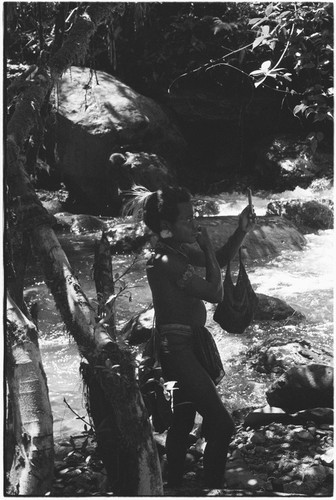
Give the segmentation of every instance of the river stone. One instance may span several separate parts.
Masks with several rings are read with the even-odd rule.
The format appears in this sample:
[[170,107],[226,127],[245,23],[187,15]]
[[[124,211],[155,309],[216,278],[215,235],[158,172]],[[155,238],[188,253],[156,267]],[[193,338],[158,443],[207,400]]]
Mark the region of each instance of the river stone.
[[320,458],[322,465],[331,466],[333,466],[334,460],[334,448],[330,448],[327,452],[323,454]]
[[255,370],[261,373],[282,373],[294,365],[306,365],[307,362],[312,363],[331,365],[333,362],[333,353],[321,347],[313,347],[311,343],[303,339],[298,339],[294,342],[293,339],[283,340],[276,338],[266,338],[256,344],[246,353],[249,360],[249,364],[253,366]]
[[267,207],[266,215],[277,215],[282,216],[291,221],[305,234],[320,230],[332,229],[334,226],[334,212],[332,200],[311,200],[307,201],[297,200],[283,201],[279,200],[273,201],[271,200]]
[[315,488],[318,484],[322,484],[325,481],[326,475],[325,467],[321,464],[311,465],[303,466],[301,470],[302,472],[303,481],[306,483],[311,483],[310,485],[310,489]]
[[113,202],[119,209],[118,185],[108,180],[108,160],[111,154],[121,151],[123,147],[132,152],[140,151],[162,156],[170,168],[177,170],[184,167],[187,159],[187,147],[185,141],[177,128],[159,105],[152,100],[136,92],[113,76],[101,71],[96,71],[92,74],[90,68],[71,67],[57,83],[57,151],[62,176],[69,191],[70,198],[75,200],[94,214],[101,213],[107,206],[113,208]]
[[293,413],[302,410],[317,407],[322,407],[333,408],[333,369],[331,366],[315,364],[299,367],[293,367],[288,370],[270,386],[266,393],[266,399],[270,406],[275,406],[283,409],[290,413]]
[[246,417],[243,423],[244,427],[249,427],[256,428],[270,424],[272,422],[276,422],[284,424],[300,424],[302,425],[308,422],[314,422],[317,426],[325,423],[332,424],[334,420],[334,411],[330,408],[316,408],[305,410],[290,414],[279,408],[266,405],[265,407],[256,409],[249,413]]
[[257,292],[258,302],[254,315],[254,320],[260,321],[265,320],[282,320],[288,318],[292,318],[299,321],[305,319],[304,315],[294,309],[284,301],[278,298],[265,295]]
[[77,234],[91,233],[101,231],[103,231],[107,229],[105,222],[98,217],[84,214],[71,214],[67,212],[55,213],[55,217],[57,221],[57,226],[55,227],[55,231],[70,232]]

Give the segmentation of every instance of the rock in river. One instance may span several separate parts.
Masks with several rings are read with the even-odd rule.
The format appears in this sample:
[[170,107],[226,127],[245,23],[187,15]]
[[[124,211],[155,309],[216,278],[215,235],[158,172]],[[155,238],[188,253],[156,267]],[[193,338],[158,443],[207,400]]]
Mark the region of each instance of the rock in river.
[[288,370],[271,385],[266,394],[267,400],[270,406],[275,406],[283,409],[288,412],[293,413],[301,410],[318,407],[333,407],[333,367],[319,364],[310,364],[306,366],[293,367]]

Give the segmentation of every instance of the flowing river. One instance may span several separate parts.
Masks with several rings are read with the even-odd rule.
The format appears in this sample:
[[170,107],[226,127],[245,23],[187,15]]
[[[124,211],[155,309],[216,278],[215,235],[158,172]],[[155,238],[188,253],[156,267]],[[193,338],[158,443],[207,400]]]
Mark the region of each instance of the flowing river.
[[[248,406],[266,404],[265,389],[270,382],[270,378],[247,368],[241,361],[240,353],[250,347],[259,339],[271,334],[280,338],[303,338],[316,346],[332,349],[333,317],[334,231],[329,230],[307,235],[307,244],[302,251],[285,251],[268,262],[254,262],[246,267],[255,291],[280,298],[305,315],[306,320],[298,325],[284,324],[273,322],[254,323],[241,335],[228,334],[212,321],[212,305],[208,307],[208,326],[215,336],[227,374],[218,388],[230,411]],[[54,434],[56,443],[82,431],[84,424],[80,417],[88,421],[79,371],[80,358],[75,342],[65,330],[63,323],[44,282],[41,268],[33,262],[27,271],[26,290],[39,304],[40,346],[43,364],[48,380],[49,392],[54,418]],[[89,300],[95,301],[95,290],[92,270],[94,254],[94,239],[100,237],[100,233],[81,235],[62,235],[59,239]],[[124,296],[117,300],[117,320],[119,328],[136,313],[145,308],[152,301],[144,271],[145,257],[137,260],[131,271],[123,278],[129,285]],[[220,215],[238,215],[246,203],[246,197],[238,193],[211,197],[220,203]],[[271,198],[316,198],[316,193],[298,189],[294,192],[283,193]],[[131,256],[113,256],[114,273],[121,273],[130,264]],[[254,197],[254,204],[257,215],[264,215],[269,198]],[[334,198],[331,192],[319,194],[322,198]]]

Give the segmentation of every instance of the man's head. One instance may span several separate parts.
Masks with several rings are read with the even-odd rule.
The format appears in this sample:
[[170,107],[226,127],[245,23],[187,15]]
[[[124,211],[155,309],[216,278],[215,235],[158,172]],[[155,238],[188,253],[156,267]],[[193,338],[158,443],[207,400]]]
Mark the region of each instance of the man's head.
[[[148,197],[144,209],[144,222],[154,233],[159,234],[163,231],[169,231],[174,236],[181,238],[180,231],[188,231],[187,222],[190,227],[190,232],[193,232],[192,226],[193,224],[192,220],[193,216],[190,193],[187,189],[179,187],[167,187],[155,192]],[[185,227],[181,227],[183,223]],[[188,235],[187,238],[192,237]]]

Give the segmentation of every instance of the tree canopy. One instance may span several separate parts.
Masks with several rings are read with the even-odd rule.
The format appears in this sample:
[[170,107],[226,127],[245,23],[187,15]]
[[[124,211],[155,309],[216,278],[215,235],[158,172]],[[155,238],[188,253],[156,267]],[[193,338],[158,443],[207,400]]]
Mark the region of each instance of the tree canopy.
[[[225,86],[232,75],[238,73],[256,88],[270,88],[281,95],[298,119],[308,121],[315,132],[319,129],[314,124],[333,120],[333,4],[324,2],[195,2],[137,3],[115,3],[112,16],[105,20],[92,38],[89,52],[85,54],[80,62],[95,69],[101,69],[116,76],[143,94],[158,98],[169,93],[177,92],[181,86],[192,86],[196,78],[198,84]],[[42,60],[46,62],[67,37],[71,27],[79,15],[84,12],[89,3],[37,2],[7,2],[6,7],[6,25],[5,44],[8,63],[34,64]],[[322,136],[315,133],[311,138],[316,147]]]

